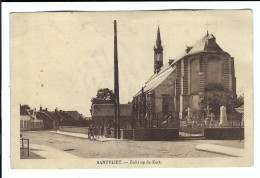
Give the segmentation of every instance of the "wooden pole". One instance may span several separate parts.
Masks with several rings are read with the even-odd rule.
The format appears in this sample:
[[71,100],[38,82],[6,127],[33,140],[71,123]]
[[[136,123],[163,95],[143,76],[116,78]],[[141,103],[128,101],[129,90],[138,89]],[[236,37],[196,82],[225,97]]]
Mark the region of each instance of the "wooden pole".
[[[117,24],[115,19],[114,21],[114,87],[115,95],[114,112],[114,137],[119,139],[121,138],[120,125],[120,119],[119,102],[119,84],[118,67],[118,60],[117,43]],[[117,132],[119,133],[116,133]]]

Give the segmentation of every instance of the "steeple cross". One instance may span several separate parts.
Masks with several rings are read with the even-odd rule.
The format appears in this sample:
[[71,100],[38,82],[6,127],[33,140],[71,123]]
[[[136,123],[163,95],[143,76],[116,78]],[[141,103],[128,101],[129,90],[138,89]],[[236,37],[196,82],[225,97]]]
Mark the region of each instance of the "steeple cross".
[[208,34],[208,26],[211,25],[207,23],[205,24],[207,27],[207,36]]

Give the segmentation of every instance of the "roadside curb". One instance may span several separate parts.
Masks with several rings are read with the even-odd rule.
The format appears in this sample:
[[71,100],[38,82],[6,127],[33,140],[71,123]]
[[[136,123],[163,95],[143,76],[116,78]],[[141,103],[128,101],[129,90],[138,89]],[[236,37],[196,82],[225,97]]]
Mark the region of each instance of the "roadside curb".
[[242,149],[230,147],[217,145],[213,144],[201,144],[196,146],[196,149],[200,151],[204,151],[214,153],[225,155],[236,157],[242,157],[244,154],[244,150]]

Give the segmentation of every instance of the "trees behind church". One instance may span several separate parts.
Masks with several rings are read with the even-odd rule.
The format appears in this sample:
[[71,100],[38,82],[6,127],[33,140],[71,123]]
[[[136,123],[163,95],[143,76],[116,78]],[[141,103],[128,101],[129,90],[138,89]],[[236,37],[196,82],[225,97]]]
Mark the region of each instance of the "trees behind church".
[[230,91],[229,90],[224,88],[221,84],[210,84],[205,87],[205,94],[203,99],[201,100],[200,105],[201,109],[205,112],[207,109],[207,107],[209,107],[214,115],[219,115],[220,113],[220,108],[221,106],[225,106],[226,108],[227,114],[236,114],[235,108],[236,108],[244,104],[244,97],[242,96],[238,97],[236,96]]

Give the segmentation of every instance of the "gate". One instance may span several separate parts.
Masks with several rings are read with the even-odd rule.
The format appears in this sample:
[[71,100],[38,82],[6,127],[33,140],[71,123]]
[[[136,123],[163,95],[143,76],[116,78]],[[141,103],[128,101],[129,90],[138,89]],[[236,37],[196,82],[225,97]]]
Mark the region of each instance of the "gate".
[[204,135],[204,122],[199,120],[198,121],[184,120],[182,121],[180,121],[179,136],[182,137],[203,137]]

